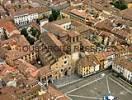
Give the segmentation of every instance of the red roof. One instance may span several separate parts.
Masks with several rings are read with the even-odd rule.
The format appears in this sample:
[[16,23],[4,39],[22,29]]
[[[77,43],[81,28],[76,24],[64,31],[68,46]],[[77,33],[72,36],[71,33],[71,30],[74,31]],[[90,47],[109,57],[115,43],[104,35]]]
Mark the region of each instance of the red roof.
[[10,33],[14,31],[14,30],[18,30],[17,29],[15,25],[13,22],[4,20],[0,20],[0,29],[2,27]]
[[17,71],[14,67],[10,67],[9,65],[5,64],[1,65],[0,66],[0,71],[1,69],[0,74],[2,76],[8,75],[6,74]]

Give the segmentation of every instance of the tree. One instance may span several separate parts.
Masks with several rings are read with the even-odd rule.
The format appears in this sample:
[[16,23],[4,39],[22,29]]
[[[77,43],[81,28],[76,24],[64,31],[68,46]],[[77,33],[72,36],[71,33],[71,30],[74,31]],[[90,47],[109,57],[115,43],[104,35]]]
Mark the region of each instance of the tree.
[[27,29],[25,28],[23,28],[21,32],[21,34],[25,36],[26,38],[28,36]]
[[31,31],[31,34],[32,36],[37,38],[38,39],[40,35],[40,31],[39,30],[32,27],[30,31]]
[[27,37],[27,39],[31,45],[33,45],[35,41],[33,38],[29,37]]
[[126,3],[122,0],[113,0],[112,4],[117,8],[121,10],[123,10],[127,8],[128,8]]
[[30,31],[31,31],[32,36],[34,36],[35,37],[37,33],[37,30],[32,27]]
[[52,10],[52,14],[55,21],[56,20],[60,14],[60,11],[58,10]]
[[52,22],[54,19],[53,15],[51,14],[49,17],[49,22]]
[[52,13],[49,18],[50,23],[52,21],[57,20],[57,19],[60,15],[60,11],[58,10],[56,10],[52,9]]

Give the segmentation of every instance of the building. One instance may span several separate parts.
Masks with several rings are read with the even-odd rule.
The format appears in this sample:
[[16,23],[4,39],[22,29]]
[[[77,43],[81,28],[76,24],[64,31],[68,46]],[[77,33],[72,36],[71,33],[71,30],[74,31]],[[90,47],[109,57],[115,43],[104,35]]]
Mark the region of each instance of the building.
[[124,19],[132,21],[132,16],[131,18],[132,14],[132,8],[127,8],[129,9],[126,9],[122,11],[121,12],[122,18],[124,18]]
[[72,9],[70,12],[70,18],[81,22],[91,26],[95,23],[96,23],[97,20],[94,18],[94,16],[88,14],[87,10],[81,10],[83,9],[80,10],[76,9]]
[[81,51],[84,52],[85,52],[85,54],[93,53],[96,52],[96,45],[92,43],[92,42],[87,39],[82,39],[81,44]]
[[1,33],[6,34],[7,39],[8,38],[15,34],[20,34],[20,32],[12,21],[8,20],[0,19],[0,24],[1,22],[0,27],[0,33],[3,34]]
[[5,19],[3,18],[7,16],[7,13],[5,9],[1,6],[0,7],[0,19]]
[[36,83],[35,85],[34,82],[32,82],[31,85],[32,85],[31,87],[23,88],[22,88],[6,87],[1,89],[0,92],[1,92],[0,99],[7,100],[5,99],[15,100],[20,99],[29,100],[33,99],[44,100],[54,99],[53,100],[57,99],[58,100],[68,100],[68,99],[64,94],[54,87],[50,85],[46,88],[47,87],[39,85]]
[[50,64],[42,67],[39,69],[38,68],[39,72],[38,77],[41,82],[49,82],[53,83],[54,80],[58,80],[59,79],[66,76],[71,76],[69,75],[74,74],[75,70],[75,68],[72,63],[73,63],[72,60],[71,55],[68,55],[66,54],[64,55],[59,58],[58,59],[58,60],[51,65]]
[[[31,49],[25,51],[21,50],[23,51],[14,50],[11,50],[6,53],[6,61],[9,65],[13,66],[15,61],[18,59],[22,59],[28,62],[33,64],[36,60],[38,56],[38,54],[35,50]],[[28,47],[31,48],[33,47]]]
[[3,41],[1,41],[1,46],[0,47],[2,48],[6,48],[7,49],[8,47],[8,50],[20,50],[21,51],[22,50],[24,46],[29,46],[30,44],[29,43],[23,35],[14,35],[10,37],[10,38]]
[[114,52],[109,51],[107,52],[108,51],[104,52],[106,51],[102,52],[104,51],[95,53],[96,58],[97,58],[100,63],[100,70],[104,70],[112,66],[113,61],[115,57],[115,56]]
[[[66,47],[64,51],[66,51],[66,53],[72,53],[80,51],[80,38],[81,40],[80,36],[81,37],[79,32],[71,30],[67,30],[65,29],[69,27],[69,22],[68,24],[66,23],[61,26],[61,25],[56,24],[52,23],[48,23],[44,25],[42,29],[42,32],[48,32],[53,33],[56,38],[60,41],[61,41],[64,47]],[[62,27],[62,26],[66,26],[64,27],[66,28]]]
[[42,44],[43,49],[40,53],[39,51],[39,56],[43,64],[43,65],[50,64],[52,65],[54,63],[64,54],[63,49],[63,45],[61,41],[57,39],[53,33],[42,33],[40,37],[40,41],[42,41],[38,44]]
[[55,71],[56,75],[57,76],[53,76],[54,78],[55,79],[59,79],[65,76],[69,76],[75,72],[75,68],[72,64],[72,59],[71,55],[64,55],[58,59],[58,61],[51,66],[51,70]]
[[20,26],[23,25],[29,24],[29,23],[38,19],[40,19],[44,17],[48,17],[51,13],[51,11],[46,7],[38,7],[34,8],[27,8],[19,9],[15,11],[16,10],[12,11],[9,11],[10,15],[14,20],[15,24],[20,25]]
[[130,0],[125,0],[125,1],[127,4],[128,8],[132,8],[132,1]]
[[96,57],[93,55],[88,55],[86,56],[79,59],[81,60],[77,61],[76,67],[77,65],[77,70],[76,70],[79,75],[83,77],[85,77],[95,73],[99,71],[100,69],[100,64]]
[[54,87],[53,86],[49,86],[47,91],[43,96],[42,94],[42,99],[40,100],[50,100],[48,99],[55,100],[69,100],[69,98],[64,95],[64,94]]
[[28,79],[30,79],[34,78],[34,80],[37,76],[38,72],[37,68],[29,63],[22,59],[19,59],[14,62],[16,67],[19,71],[21,73]]
[[129,52],[128,53],[128,48],[124,45],[117,45],[112,47],[113,49],[114,54],[115,52],[115,56],[120,57],[128,54]]
[[128,56],[116,58],[113,64],[112,65],[112,69],[116,72],[121,76],[125,78],[127,80],[132,83],[132,55],[126,55]]
[[132,34],[129,34],[127,38],[126,37],[127,44],[131,45],[132,43]]
[[118,38],[117,41],[118,42],[121,44],[126,43],[128,42],[125,40],[130,40],[128,38],[130,34],[131,36],[131,30],[129,26],[126,22],[125,20],[118,18],[120,19],[114,18],[110,18],[108,19],[102,20],[94,24],[95,28],[97,29],[111,33],[116,37]]
[[83,5],[82,0],[68,0],[70,1],[70,5],[75,7],[78,6],[82,6]]
[[47,5],[53,9],[60,10],[61,10],[66,8],[70,6],[69,2],[66,0],[49,0],[49,5]]
[[104,46],[107,46],[116,45],[116,38],[112,33],[105,31],[99,31],[101,32],[97,32],[99,33],[96,35],[101,36],[102,40],[103,41],[101,41]]
[[14,61],[16,61],[18,59],[22,59],[28,62],[33,63],[35,63],[33,62],[37,59],[38,55],[38,51],[34,48],[36,47],[30,46],[30,45],[28,41],[27,41],[23,35],[15,35],[6,40],[1,42],[1,49],[3,49],[2,51],[2,55],[0,56],[4,57],[4,58],[8,64],[13,66],[14,65]]
[[70,19],[70,11],[73,9],[75,9],[75,7],[70,7],[72,6],[68,7],[67,8],[60,11],[60,14],[62,18],[66,18]]

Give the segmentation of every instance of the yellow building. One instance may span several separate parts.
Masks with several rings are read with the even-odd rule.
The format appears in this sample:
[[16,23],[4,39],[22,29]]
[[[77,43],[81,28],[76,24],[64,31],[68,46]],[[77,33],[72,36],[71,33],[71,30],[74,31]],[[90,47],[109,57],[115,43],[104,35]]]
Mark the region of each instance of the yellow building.
[[61,11],[63,12],[60,12],[61,17],[64,18],[68,18],[69,20],[70,16],[66,11]]
[[132,8],[132,3],[128,3],[128,8]]
[[77,63],[77,73],[82,77],[84,77],[92,74],[98,71],[99,71],[100,67],[99,69],[100,65],[99,62],[94,55],[89,55],[87,56],[86,56],[80,59]]

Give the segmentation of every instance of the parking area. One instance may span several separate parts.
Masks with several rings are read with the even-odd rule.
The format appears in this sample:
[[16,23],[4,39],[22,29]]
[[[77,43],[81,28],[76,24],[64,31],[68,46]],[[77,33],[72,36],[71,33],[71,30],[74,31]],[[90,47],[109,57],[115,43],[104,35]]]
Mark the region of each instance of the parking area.
[[100,74],[95,75],[88,77],[83,80],[82,80],[79,82],[69,85],[65,86],[59,89],[63,92],[72,100],[102,100],[103,98],[103,96],[108,96],[109,94],[118,98],[118,100],[132,100],[132,87],[131,89],[129,85],[127,89],[127,85],[125,83],[121,84],[119,83],[121,82],[118,82],[119,79],[115,77],[114,76],[114,79],[112,75],[107,73],[104,77],[101,77]]

